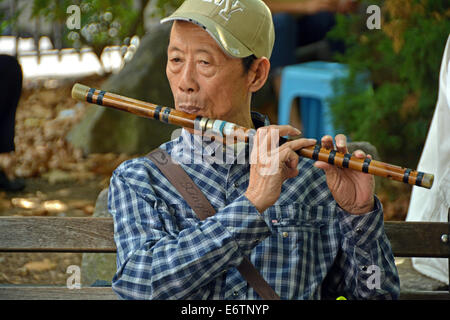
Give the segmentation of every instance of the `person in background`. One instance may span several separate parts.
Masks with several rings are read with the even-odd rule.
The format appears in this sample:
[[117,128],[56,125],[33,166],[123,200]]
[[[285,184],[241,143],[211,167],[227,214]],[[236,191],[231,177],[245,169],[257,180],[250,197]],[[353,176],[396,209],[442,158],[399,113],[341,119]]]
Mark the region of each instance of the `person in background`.
[[[16,111],[21,94],[22,88],[22,70],[20,65],[14,57],[7,55],[0,55],[0,132],[0,153],[7,153],[15,150],[14,139],[15,117]],[[7,174],[0,168],[0,190],[12,192],[19,191],[25,188],[25,183],[23,179],[16,179],[12,180],[8,178]]]
[[[441,65],[440,74],[438,99],[434,114],[425,144],[418,166],[417,170],[429,172],[433,172],[435,176],[434,185],[431,190],[415,187],[413,187],[409,208],[406,221],[421,221],[448,222],[450,211],[450,130],[449,128],[450,118],[450,36],[449,35],[446,45]],[[449,274],[448,259],[440,258],[412,258],[413,268],[425,275],[443,282],[449,285]]]
[[[272,70],[275,71],[281,67],[297,63],[296,52],[297,47],[305,46],[325,39],[327,32],[331,30],[335,23],[335,13],[346,13],[353,12],[357,9],[358,3],[354,0],[266,0],[265,2],[272,12],[276,36],[272,56],[270,61]],[[334,42],[328,42],[331,52],[342,52],[343,48],[342,44]]]

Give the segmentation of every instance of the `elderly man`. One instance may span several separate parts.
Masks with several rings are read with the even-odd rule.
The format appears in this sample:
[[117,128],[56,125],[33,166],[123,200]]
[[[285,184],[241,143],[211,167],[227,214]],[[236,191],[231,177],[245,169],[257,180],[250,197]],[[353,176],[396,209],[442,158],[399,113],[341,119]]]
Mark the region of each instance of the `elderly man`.
[[[271,13],[261,0],[218,1],[208,0],[186,0],[176,12],[162,22],[173,21],[168,50],[167,75],[173,95],[176,109],[201,116],[224,120],[257,130],[252,151],[247,143],[240,150],[250,155],[251,162],[227,161],[183,161],[180,165],[207,198],[217,213],[201,221],[185,200],[149,158],[143,157],[125,162],[116,169],[111,180],[109,194],[109,210],[114,217],[115,239],[117,246],[117,272],[113,279],[113,289],[121,298],[150,299],[257,299],[261,298],[237,269],[244,259],[249,260],[281,299],[334,299],[342,295],[348,299],[398,298],[399,281],[390,246],[383,229],[383,216],[380,202],[373,194],[373,176],[298,157],[295,150],[315,144],[315,140],[301,138],[279,145],[270,141],[273,136],[299,135],[298,129],[288,126],[270,126],[266,117],[250,111],[252,93],[261,88],[267,79],[274,36]],[[159,147],[177,159],[188,153],[202,153],[209,148],[195,143],[194,134],[184,128],[179,137]],[[346,152],[346,137],[338,134],[335,138],[337,151]],[[333,149],[332,137],[324,136],[321,143]],[[270,173],[264,171],[268,166],[274,168]],[[257,153],[264,146],[268,152]],[[354,156],[365,157],[361,151]]]

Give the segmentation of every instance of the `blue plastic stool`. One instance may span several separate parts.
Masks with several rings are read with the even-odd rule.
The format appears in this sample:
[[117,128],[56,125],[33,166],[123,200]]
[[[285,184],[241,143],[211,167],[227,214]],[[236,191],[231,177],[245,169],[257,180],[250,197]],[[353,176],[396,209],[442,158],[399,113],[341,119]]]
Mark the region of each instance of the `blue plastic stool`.
[[285,67],[282,72],[280,93],[278,111],[278,122],[280,125],[289,124],[291,107],[292,100],[297,97],[301,98],[301,119],[303,127],[303,136],[307,138],[314,138],[319,140],[325,135],[330,135],[334,138],[336,133],[331,120],[332,120],[327,99],[334,95],[333,88],[333,81],[348,74],[348,70],[346,66],[342,64],[332,62],[314,61]]

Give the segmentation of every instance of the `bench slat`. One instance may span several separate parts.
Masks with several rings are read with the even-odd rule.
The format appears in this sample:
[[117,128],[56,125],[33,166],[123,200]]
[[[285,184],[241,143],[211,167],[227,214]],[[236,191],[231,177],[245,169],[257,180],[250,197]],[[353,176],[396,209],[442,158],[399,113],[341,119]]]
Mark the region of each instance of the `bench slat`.
[[113,237],[113,221],[111,218],[73,217],[13,217],[5,216],[0,218],[0,252],[116,252],[116,248]]
[[[113,237],[113,218],[73,217],[11,217],[5,216],[0,218],[0,252],[107,252],[112,253],[117,252]],[[448,223],[432,222],[400,222],[386,221],[385,226],[386,234],[391,243],[395,257],[450,257],[450,244],[441,242],[441,235],[450,233]]]
[[[0,252],[97,252],[116,253],[116,248],[113,236],[114,227],[112,218],[50,217],[17,217],[1,216],[0,221]],[[395,257],[435,257],[450,258],[450,245],[441,241],[441,235],[449,233],[449,224],[440,222],[398,222],[386,221],[385,226],[386,234],[391,243]],[[114,300],[119,299],[110,287],[89,287],[71,290],[63,287],[0,286],[0,299],[28,299],[53,300],[57,299],[72,300]],[[414,300],[419,299],[450,299],[450,292],[401,292],[400,299]]]
[[[0,300],[118,300],[118,296],[113,291],[111,287],[89,287],[78,289],[70,289],[63,287],[38,287],[18,286],[4,287],[0,286]],[[412,292],[401,292],[400,297],[401,300],[450,300],[450,293],[445,291],[414,291]]]
[[388,221],[384,223],[385,225],[385,232],[392,246],[393,252],[396,257],[437,257],[446,258],[450,257],[450,245],[441,241],[441,235],[449,233],[449,224],[441,222],[402,222]]
[[450,300],[450,292],[446,291],[405,291],[407,292],[403,291],[400,294],[400,300]]
[[38,287],[18,286],[4,287],[0,286],[0,300],[118,300],[118,296],[113,291],[111,287],[89,287],[78,289],[69,289],[65,287]]

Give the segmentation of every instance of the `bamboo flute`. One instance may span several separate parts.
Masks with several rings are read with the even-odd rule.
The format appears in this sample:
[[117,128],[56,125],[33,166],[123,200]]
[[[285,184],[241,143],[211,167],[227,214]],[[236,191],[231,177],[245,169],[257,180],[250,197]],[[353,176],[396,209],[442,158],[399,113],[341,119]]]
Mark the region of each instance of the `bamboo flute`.
[[[251,135],[256,134],[254,129],[246,128],[230,122],[193,115],[172,108],[161,106],[122,96],[101,90],[92,88],[79,84],[75,84],[72,89],[72,98],[83,101],[130,112],[139,116],[157,120],[195,130],[199,129],[203,132],[211,132],[220,137],[232,136],[241,141],[248,142]],[[393,165],[368,158],[362,159],[357,158],[348,153],[346,154],[324,148],[318,143],[317,145],[300,149],[297,153],[301,156],[316,160],[323,161],[342,168],[347,168],[378,176],[384,177],[409,184],[424,187],[429,189],[433,186],[434,174],[425,173],[402,167]],[[285,141],[287,140],[283,138],[279,141]]]

